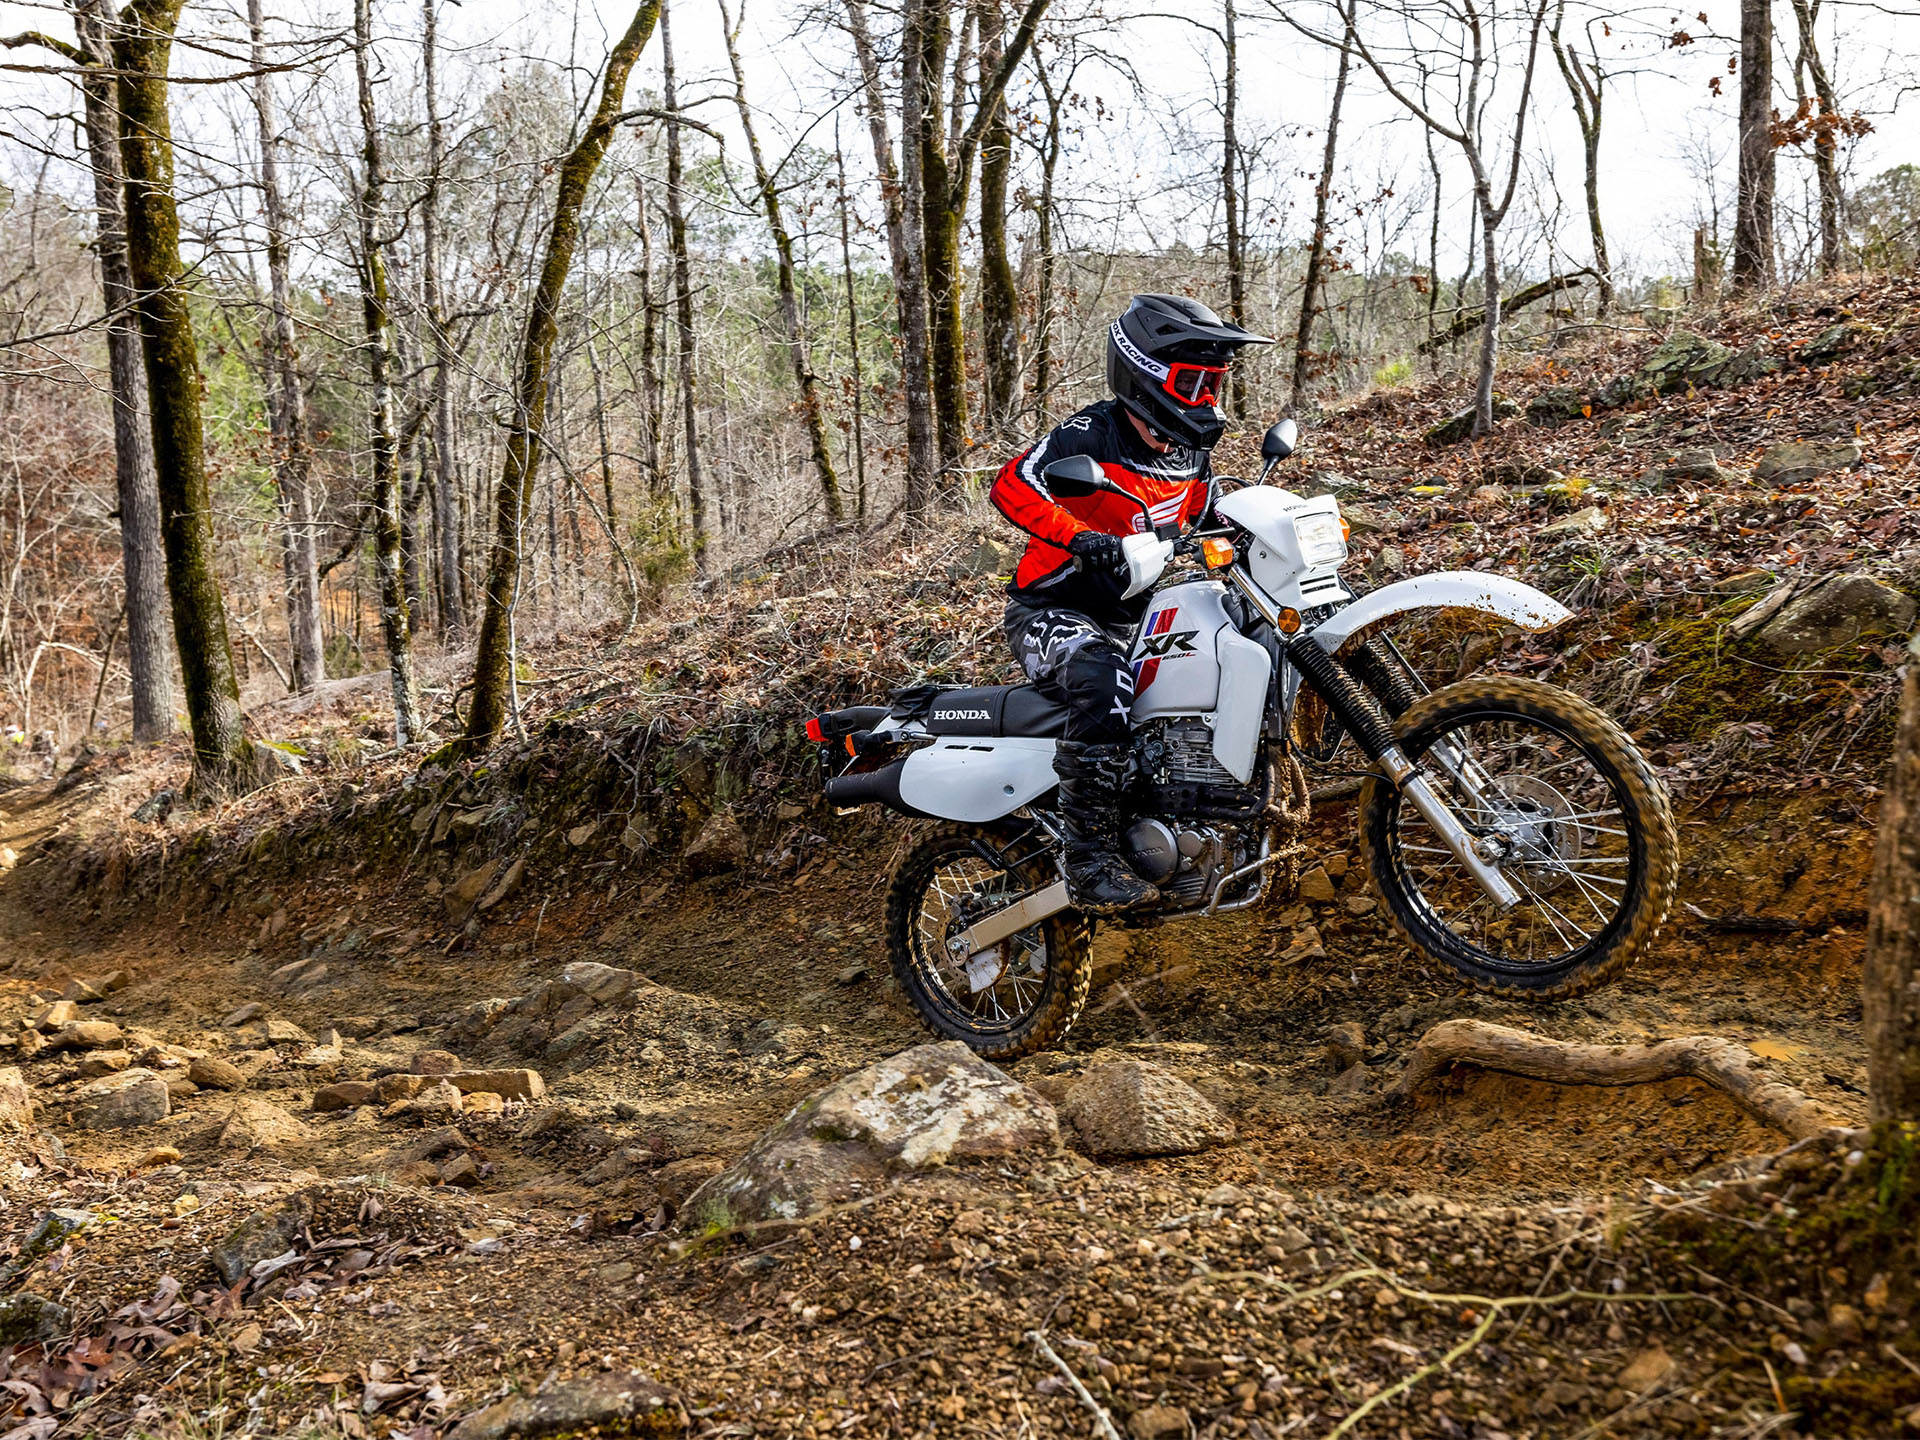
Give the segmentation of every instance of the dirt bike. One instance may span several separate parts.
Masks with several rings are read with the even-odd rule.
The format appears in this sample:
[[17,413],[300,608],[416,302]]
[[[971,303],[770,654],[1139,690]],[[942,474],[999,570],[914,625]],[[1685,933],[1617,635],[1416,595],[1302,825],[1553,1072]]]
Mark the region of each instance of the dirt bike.
[[[1112,491],[1140,505],[1142,530],[1123,538],[1131,596],[1152,591],[1129,653],[1136,677],[1123,858],[1161,891],[1157,903],[1112,918],[1129,927],[1226,914],[1260,904],[1307,798],[1300,758],[1326,763],[1349,737],[1369,766],[1358,800],[1364,872],[1396,931],[1418,955],[1480,989],[1520,1000],[1574,997],[1619,974],[1648,948],[1665,919],[1677,879],[1678,844],[1669,801],[1648,762],[1610,718],[1557,686],[1509,676],[1471,677],[1430,692],[1383,629],[1414,611],[1457,609],[1540,632],[1572,616],[1549,595],[1504,576],[1459,570],[1408,578],[1358,596],[1342,577],[1349,533],[1334,496],[1307,498],[1266,483],[1298,438],[1290,419],[1266,433],[1259,482],[1218,479],[1201,529],[1163,535],[1143,504],[1084,456],[1059,460],[1042,473],[1056,497]],[[1041,688],[1016,686],[903,689],[885,706],[858,706],[815,716],[806,729],[823,753],[826,798],[843,812],[868,803],[943,823],[912,845],[892,873],[886,940],[895,976],[928,1027],[991,1058],[1015,1058],[1059,1043],[1077,1019],[1089,993],[1093,920],[1070,908],[1052,756],[1067,710]]]

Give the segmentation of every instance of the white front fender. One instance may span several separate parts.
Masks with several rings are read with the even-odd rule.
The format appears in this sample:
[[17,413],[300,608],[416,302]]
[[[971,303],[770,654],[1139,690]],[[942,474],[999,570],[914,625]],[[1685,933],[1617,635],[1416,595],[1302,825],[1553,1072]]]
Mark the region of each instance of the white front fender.
[[1472,571],[1448,571],[1399,581],[1364,596],[1312,630],[1311,635],[1329,654],[1337,651],[1352,636],[1384,618],[1423,609],[1458,608],[1494,615],[1527,630],[1547,630],[1571,617],[1573,612],[1540,590],[1508,577]]

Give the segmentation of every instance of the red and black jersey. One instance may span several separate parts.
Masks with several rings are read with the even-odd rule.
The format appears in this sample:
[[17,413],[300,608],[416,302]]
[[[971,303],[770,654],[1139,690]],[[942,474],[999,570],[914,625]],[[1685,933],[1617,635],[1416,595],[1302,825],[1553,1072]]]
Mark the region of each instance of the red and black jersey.
[[1131,501],[1104,491],[1087,497],[1057,498],[1050,494],[1042,473],[1047,465],[1067,456],[1090,455],[1111,479],[1150,506],[1155,528],[1163,531],[1186,524],[1200,515],[1208,502],[1209,453],[1177,446],[1161,454],[1149,448],[1116,400],[1108,399],[1083,408],[1001,469],[989,496],[1000,513],[1031,537],[1009,589],[1027,603],[1070,608],[1102,621],[1137,621],[1148,603],[1145,594],[1122,602],[1123,584],[1112,575],[1075,572],[1066,546],[1084,529],[1120,536],[1147,528],[1139,509]]

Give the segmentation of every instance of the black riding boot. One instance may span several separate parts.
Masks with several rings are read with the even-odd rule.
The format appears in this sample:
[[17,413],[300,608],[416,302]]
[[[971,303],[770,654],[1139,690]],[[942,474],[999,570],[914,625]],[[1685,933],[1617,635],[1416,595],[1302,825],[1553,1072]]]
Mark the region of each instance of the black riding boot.
[[1158,899],[1158,888],[1134,874],[1119,853],[1118,808],[1125,776],[1126,749],[1119,745],[1093,745],[1061,741],[1056,748],[1055,768],[1060,781],[1061,808],[1067,832],[1066,873],[1071,905],[1085,913],[1099,915],[1115,913]]

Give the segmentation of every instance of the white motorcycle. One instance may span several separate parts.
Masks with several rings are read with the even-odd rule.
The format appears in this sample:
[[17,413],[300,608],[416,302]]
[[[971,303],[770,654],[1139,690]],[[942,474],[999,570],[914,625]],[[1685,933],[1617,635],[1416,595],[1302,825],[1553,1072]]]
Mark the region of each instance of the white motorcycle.
[[[1482,990],[1532,1000],[1576,996],[1619,974],[1648,948],[1666,917],[1678,874],[1678,844],[1669,801],[1647,761],[1610,718],[1554,685],[1503,676],[1473,677],[1429,692],[1384,632],[1395,619],[1434,608],[1468,611],[1539,632],[1572,614],[1546,594],[1508,577],[1460,570],[1407,579],[1357,597],[1342,579],[1348,533],[1333,496],[1306,498],[1265,483],[1298,434],[1290,419],[1266,433],[1260,482],[1217,481],[1210,528],[1178,536],[1156,533],[1146,507],[1085,456],[1058,461],[1043,473],[1056,496],[1113,491],[1141,505],[1143,531],[1123,538],[1133,594],[1153,592],[1133,642],[1132,775],[1123,827],[1127,863],[1161,890],[1159,902],[1112,918],[1128,928],[1227,913],[1259,904],[1306,803],[1300,756],[1325,763],[1349,737],[1369,765],[1358,803],[1365,873],[1395,928],[1416,953]],[[910,847],[891,878],[886,933],[895,976],[930,1029],[993,1058],[1015,1058],[1059,1043],[1081,1013],[1090,987],[1092,921],[1069,905],[1053,759],[1066,708],[1034,686],[921,688],[897,692],[891,705],[839,709],[807,723],[826,764],[825,796],[838,808],[874,803],[943,824]]]

